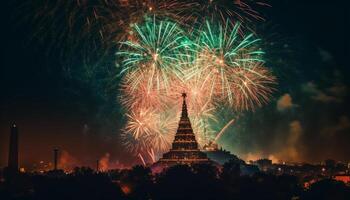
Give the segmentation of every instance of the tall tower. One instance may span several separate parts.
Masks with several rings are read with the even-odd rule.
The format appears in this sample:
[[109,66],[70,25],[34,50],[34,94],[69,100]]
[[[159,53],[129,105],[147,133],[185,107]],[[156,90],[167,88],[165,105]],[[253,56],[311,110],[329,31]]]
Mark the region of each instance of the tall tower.
[[58,167],[58,151],[59,151],[56,147],[54,150],[54,168],[55,172],[58,168],[57,165]]
[[99,165],[99,162],[101,161],[97,160],[96,163],[96,173],[99,173],[99,167],[100,169]]
[[160,164],[170,165],[177,164],[182,164],[203,163],[207,163],[211,162],[207,157],[206,153],[199,151],[198,144],[195,137],[188,114],[186,100],[186,94],[184,93],[182,94],[183,100],[182,111],[178,128],[173,142],[172,147],[169,152],[165,153],[162,158],[157,162]]
[[19,167],[18,166],[18,128],[16,124],[14,123],[11,128],[10,139],[9,150],[8,163],[8,167],[10,170],[17,171]]

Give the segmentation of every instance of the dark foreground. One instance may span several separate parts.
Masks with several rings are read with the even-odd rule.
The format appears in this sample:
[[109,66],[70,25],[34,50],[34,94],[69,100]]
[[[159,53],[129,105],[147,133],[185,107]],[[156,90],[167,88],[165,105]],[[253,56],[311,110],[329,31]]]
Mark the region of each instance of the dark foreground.
[[71,199],[81,199],[86,200],[93,199],[100,200],[109,199],[113,200],[122,199],[158,200],[169,199],[198,199],[202,200],[209,199],[217,199],[221,200],[236,199],[264,199],[268,200],[279,199],[329,199],[333,200],[344,199],[350,200],[350,187],[346,186],[344,183],[329,179],[323,179],[313,184],[307,189],[304,188],[297,177],[288,175],[276,175],[261,173],[257,173],[251,176],[240,176],[240,170],[238,166],[233,163],[226,163],[220,171],[214,167],[209,165],[187,166],[175,166],[167,170],[160,174],[152,175],[151,170],[138,165],[129,170],[117,170],[106,173],[96,173],[92,170],[88,168],[76,168],[72,174],[66,174],[61,171],[52,171],[45,174],[21,174],[10,177],[0,183],[0,199],[4,200],[9,199],[24,199],[28,200],[35,199],[45,200],[56,199],[64,200]]

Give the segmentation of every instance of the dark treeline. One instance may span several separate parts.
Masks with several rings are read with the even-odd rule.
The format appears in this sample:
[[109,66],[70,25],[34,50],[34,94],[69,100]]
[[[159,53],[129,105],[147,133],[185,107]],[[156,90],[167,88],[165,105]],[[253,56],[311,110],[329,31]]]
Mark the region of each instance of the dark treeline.
[[97,173],[88,168],[76,168],[73,173],[66,174],[62,171],[52,171],[45,174],[21,174],[10,178],[8,177],[0,184],[0,199],[34,199],[43,200],[58,199],[62,200],[75,199],[118,200],[116,199],[135,200],[153,200],[198,199],[202,200],[211,199],[225,200],[240,199],[254,199],[270,200],[279,199],[283,200],[292,199],[318,200],[327,199],[335,200],[342,199],[350,199],[350,188],[344,184],[330,179],[324,179],[315,183],[308,189],[303,188],[297,177],[288,175],[275,175],[263,173],[259,173],[249,176],[240,176],[240,166],[233,162],[228,162],[220,170],[211,165],[195,165],[191,166],[183,165],[179,165],[171,167],[159,174],[153,175],[150,168],[140,166],[136,166],[129,170],[114,170],[107,173]]

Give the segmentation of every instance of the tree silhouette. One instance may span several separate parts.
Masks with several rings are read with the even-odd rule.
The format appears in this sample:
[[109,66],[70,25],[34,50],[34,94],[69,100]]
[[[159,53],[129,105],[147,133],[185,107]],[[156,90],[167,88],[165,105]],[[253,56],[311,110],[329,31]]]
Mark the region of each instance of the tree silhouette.
[[127,185],[130,187],[131,191],[129,198],[138,200],[149,199],[153,190],[153,183],[151,171],[150,169],[140,165],[138,165],[133,167],[130,171],[128,171],[121,181],[122,183]]
[[336,181],[331,179],[325,179],[311,185],[309,190],[304,194],[304,198],[303,199],[309,200],[313,199],[324,200],[346,200],[350,199],[350,188],[346,186],[343,182]]
[[324,200],[332,199],[337,200],[341,200],[350,199],[350,189],[344,183],[329,179],[325,179],[315,183],[311,186],[309,190],[304,191],[301,186],[298,177],[284,174],[277,175],[260,172],[250,176],[240,174],[240,163],[233,160],[224,164],[222,168],[210,164],[178,165],[173,166],[156,175],[152,174],[150,168],[142,166],[135,166],[131,169],[117,170],[107,172],[95,173],[92,169],[85,167],[75,168],[73,173],[67,174],[59,170],[47,172],[46,174],[24,174],[20,173],[10,181],[0,182],[0,199],[12,199],[59,200],[63,199],[68,200],[72,199],[97,200],[127,199],[134,200],[146,199],[159,200],[165,199],[170,200],[194,199],[209,200],[219,199],[224,200],[240,199],[249,200],[281,200],[299,198],[303,200],[319,199]]
[[236,162],[236,160],[229,160],[228,162],[224,163],[222,170],[222,172],[220,176],[221,180],[226,184],[233,184],[240,176],[240,163]]

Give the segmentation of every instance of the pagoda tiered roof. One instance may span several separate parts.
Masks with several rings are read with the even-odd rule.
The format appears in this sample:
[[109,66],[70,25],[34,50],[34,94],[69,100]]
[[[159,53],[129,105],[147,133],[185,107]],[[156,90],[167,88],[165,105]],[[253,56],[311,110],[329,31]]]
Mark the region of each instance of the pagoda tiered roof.
[[182,95],[183,98],[182,111],[179,123],[179,125],[172,144],[172,147],[169,152],[163,154],[163,157],[156,163],[161,164],[169,165],[178,164],[184,164],[205,163],[209,163],[211,162],[207,157],[205,153],[200,151],[199,146],[196,140],[195,135],[192,128],[190,120],[188,116],[188,113],[186,101],[186,95],[184,92]]

